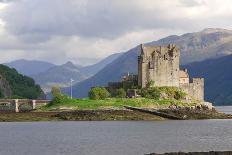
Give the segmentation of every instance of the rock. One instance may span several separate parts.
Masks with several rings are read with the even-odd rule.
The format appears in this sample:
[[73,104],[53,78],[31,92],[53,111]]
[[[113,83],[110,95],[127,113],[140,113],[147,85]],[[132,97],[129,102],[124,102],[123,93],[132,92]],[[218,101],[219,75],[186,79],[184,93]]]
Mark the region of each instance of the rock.
[[213,110],[214,107],[213,107],[212,103],[208,102],[201,102],[201,107],[204,109],[209,110]]

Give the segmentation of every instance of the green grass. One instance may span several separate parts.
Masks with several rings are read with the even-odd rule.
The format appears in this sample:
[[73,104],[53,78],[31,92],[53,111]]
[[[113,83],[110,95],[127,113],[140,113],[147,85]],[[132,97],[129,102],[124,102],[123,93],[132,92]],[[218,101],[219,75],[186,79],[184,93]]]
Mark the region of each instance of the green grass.
[[50,104],[45,106],[38,110],[46,111],[49,110],[69,109],[74,110],[88,110],[107,109],[122,109],[124,105],[125,106],[129,106],[145,108],[165,108],[171,105],[186,106],[191,106],[195,103],[188,104],[182,102],[178,100],[159,100],[143,98],[109,98],[102,100],[92,100],[87,98],[83,99],[72,99],[68,97],[64,97],[58,102],[54,102],[54,101]]

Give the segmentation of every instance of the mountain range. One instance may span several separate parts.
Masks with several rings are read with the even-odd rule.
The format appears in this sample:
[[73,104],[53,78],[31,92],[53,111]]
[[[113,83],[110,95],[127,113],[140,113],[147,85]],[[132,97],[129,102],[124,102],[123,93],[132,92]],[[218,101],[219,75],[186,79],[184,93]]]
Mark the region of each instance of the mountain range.
[[95,74],[111,62],[121,55],[123,53],[117,53],[111,55],[107,57],[95,64],[88,66],[83,66],[75,64],[74,65],[71,61],[61,65],[57,65],[42,61],[32,60],[23,60],[25,59],[13,61],[9,63],[4,64],[8,66],[15,69],[22,74],[29,76],[33,78],[37,84],[41,84],[40,85],[45,92],[49,92],[50,91],[52,86],[57,85],[61,87],[66,87],[70,86],[70,80],[72,79],[74,80],[74,84],[84,80],[94,75]]
[[[203,31],[191,33],[184,34],[180,36],[175,35],[164,38],[157,41],[150,42],[145,44],[150,45],[159,45],[176,44],[180,48],[181,52],[181,64],[183,65],[198,61],[203,61],[209,59],[216,59],[228,55],[232,54],[232,31],[223,29],[209,29],[204,29]],[[98,72],[93,76],[83,81],[76,84],[73,88],[73,95],[76,97],[87,97],[88,92],[91,87],[96,86],[105,86],[110,81],[120,81],[121,77],[129,72],[137,75],[137,60],[140,50],[140,46],[136,46],[128,51],[121,55]],[[69,93],[70,88],[64,88],[62,92]],[[209,101],[213,101],[210,95],[206,98],[211,100]],[[221,92],[214,92],[219,94],[223,92]],[[208,89],[206,83],[206,90]],[[204,69],[210,69],[209,67]],[[217,70],[214,71],[217,72]]]
[[[160,45],[175,44],[181,49],[181,66],[189,69],[189,72],[192,77],[201,77],[205,78],[205,92],[206,100],[213,102],[216,104],[230,104],[232,99],[231,92],[231,83],[232,75],[230,72],[232,48],[232,30],[216,29],[211,28],[209,29],[205,29],[199,32],[187,33],[179,36],[175,35],[169,36],[159,40],[147,43],[144,45]],[[35,79],[36,83],[40,84],[45,91],[49,91],[51,86],[57,84],[64,86],[63,91],[68,94],[70,93],[70,80],[71,78],[75,80],[73,88],[73,95],[76,97],[86,97],[90,88],[94,86],[105,86],[110,81],[119,81],[121,77],[129,72],[133,74],[137,74],[137,59],[140,52],[140,47],[139,45],[123,53],[114,54],[91,66],[82,66],[71,63],[73,62],[68,62],[62,65],[56,65],[46,62],[37,61],[19,60],[11,63],[7,63],[8,66],[16,68],[21,74],[29,75]]]
[[20,73],[24,75],[30,76],[36,74],[43,72],[49,69],[50,68],[55,66],[54,64],[47,62],[35,60],[31,60],[19,59],[21,60],[17,60],[7,63],[5,63],[3,64],[9,67],[14,68]]

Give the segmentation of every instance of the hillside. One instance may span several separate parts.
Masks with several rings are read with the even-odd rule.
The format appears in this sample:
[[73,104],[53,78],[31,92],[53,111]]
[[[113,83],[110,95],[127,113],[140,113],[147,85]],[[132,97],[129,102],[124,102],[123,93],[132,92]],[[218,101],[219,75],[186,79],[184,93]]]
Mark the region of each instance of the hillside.
[[204,59],[216,58],[227,55],[232,54],[232,31],[230,30],[208,28],[210,29],[205,29],[199,32],[189,33],[184,34],[180,36],[170,36],[150,43],[148,44],[155,45],[160,45],[175,44],[180,48],[181,52],[181,64],[187,64],[192,62],[206,60]]
[[2,99],[3,97],[16,98],[27,98],[31,99],[44,98],[44,94],[40,86],[35,84],[34,80],[26,76],[20,74],[14,69],[12,69],[4,65],[0,65],[0,88],[1,94],[0,92]]
[[197,62],[182,66],[184,68],[188,68],[190,75],[190,76],[197,77],[204,77],[205,79],[205,94],[206,100],[208,100],[212,102],[217,105],[232,105],[232,74],[231,70],[232,62],[232,55],[228,55],[230,56],[227,56],[215,59],[206,60],[201,62]]
[[[180,47],[181,51],[181,60],[182,64],[213,58],[218,58],[224,55],[229,55],[232,51],[230,47],[232,46],[232,31],[221,29],[206,29],[200,32],[190,33],[184,34],[180,36],[170,36],[160,40],[153,42],[147,44],[154,45],[162,45],[170,43],[176,44]],[[128,72],[137,74],[137,58],[139,54],[139,45],[138,47],[133,48],[120,56],[97,73],[92,77],[81,82],[77,84],[73,87],[74,93],[73,91],[75,97],[86,97],[90,88],[97,85],[106,85],[110,81],[118,81],[124,75]],[[67,93],[69,91],[69,87],[62,90]]]
[[88,66],[82,66],[71,63],[73,62],[68,62],[62,65],[52,67],[45,71],[38,74],[31,75],[36,82],[36,83],[40,84],[40,85],[45,92],[46,92],[50,91],[52,86],[55,85],[57,85],[61,87],[66,87],[70,86],[70,81],[71,77],[74,81],[74,84],[84,80],[92,76],[98,72],[100,70],[113,61],[121,55],[121,53],[116,53],[105,58],[99,62],[95,64]]
[[121,53],[117,53],[113,54],[105,58],[99,62],[95,64],[88,66],[87,66],[80,68],[80,71],[84,74],[90,77],[91,76],[95,75],[96,73],[102,69],[107,65],[116,59],[121,55],[123,54]]
[[50,91],[52,86],[57,85],[61,87],[70,86],[70,81],[71,77],[73,79],[75,83],[79,82],[87,78],[85,75],[80,72],[80,68],[75,65],[71,62],[68,62],[62,65],[53,67],[49,69],[44,72],[40,73],[36,75],[32,75],[33,79],[37,82],[36,83],[40,84],[44,91],[46,92]]
[[24,75],[30,76],[36,74],[43,72],[49,69],[50,68],[55,66],[54,64],[42,61],[34,60],[25,60],[23,59],[14,61],[11,62],[3,64],[12,68],[14,68],[20,73]]

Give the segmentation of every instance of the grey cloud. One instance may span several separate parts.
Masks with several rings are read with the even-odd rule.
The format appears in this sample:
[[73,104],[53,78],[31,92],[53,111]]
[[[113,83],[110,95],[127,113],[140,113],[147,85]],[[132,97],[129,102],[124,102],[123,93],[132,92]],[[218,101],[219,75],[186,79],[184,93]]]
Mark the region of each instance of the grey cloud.
[[[22,38],[27,41],[43,41],[55,35],[71,36],[76,35],[89,38],[105,38],[112,39],[130,31],[134,31],[146,29],[165,28],[187,28],[190,21],[186,18],[184,23],[182,18],[176,19],[167,19],[163,15],[163,10],[155,9],[157,10],[140,10],[138,6],[133,7],[133,2],[137,4],[137,0],[133,1],[129,1],[119,0],[115,1],[109,0],[93,0],[89,1],[85,0],[55,0],[51,1],[45,0],[24,0],[20,2],[16,2],[9,7],[3,17],[4,21],[6,21],[6,26],[8,31]],[[152,3],[151,5],[156,5],[156,3]]]
[[[92,63],[92,58],[98,58],[133,47],[142,42],[150,41],[172,34],[179,34],[185,32],[197,31],[209,27],[219,27],[230,28],[232,23],[230,19],[232,15],[231,9],[225,7],[230,6],[231,0],[226,0],[222,3],[218,0],[209,0],[207,1],[201,0],[121,0],[0,0],[1,3],[7,3],[2,5],[4,7],[0,12],[0,17],[5,23],[3,29],[0,24],[0,51],[1,55],[0,60],[2,62],[7,59],[25,58],[37,59],[51,61],[57,63],[64,63],[64,61],[71,60],[82,63],[78,58]],[[222,9],[214,9],[219,7]]]
[[[7,3],[17,1],[15,0],[0,0],[0,3]],[[18,0],[18,1],[19,1],[20,0]]]

